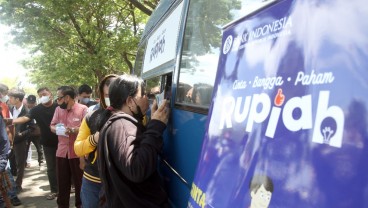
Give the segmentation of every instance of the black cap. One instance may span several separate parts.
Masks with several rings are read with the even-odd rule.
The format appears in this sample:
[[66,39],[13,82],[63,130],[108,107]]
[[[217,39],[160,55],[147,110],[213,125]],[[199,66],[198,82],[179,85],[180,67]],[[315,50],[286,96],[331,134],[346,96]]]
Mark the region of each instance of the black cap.
[[29,95],[27,98],[27,102],[32,104],[36,102],[36,96],[33,95]]

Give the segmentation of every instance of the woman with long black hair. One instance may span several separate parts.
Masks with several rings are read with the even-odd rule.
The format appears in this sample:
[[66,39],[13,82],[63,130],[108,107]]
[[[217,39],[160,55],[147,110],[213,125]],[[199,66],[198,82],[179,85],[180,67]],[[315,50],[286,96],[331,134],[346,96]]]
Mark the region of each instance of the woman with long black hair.
[[167,195],[161,185],[160,179],[157,169],[157,159],[163,145],[162,134],[166,127],[169,115],[167,102],[166,99],[158,109],[157,103],[154,101],[151,111],[151,119],[145,127],[143,124],[143,118],[149,106],[148,98],[145,92],[145,84],[143,80],[131,75],[122,75],[111,84],[109,89],[110,105],[100,118],[100,133],[98,146],[99,168],[100,174],[105,192],[108,207],[168,207],[167,200]]

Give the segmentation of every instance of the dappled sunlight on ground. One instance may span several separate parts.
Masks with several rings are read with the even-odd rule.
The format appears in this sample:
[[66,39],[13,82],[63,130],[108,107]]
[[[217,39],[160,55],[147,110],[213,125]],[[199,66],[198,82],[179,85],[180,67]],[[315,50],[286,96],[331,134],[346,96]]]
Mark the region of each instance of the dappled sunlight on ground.
[[[43,163],[40,170],[37,160],[37,153],[32,143],[32,148],[33,152],[32,157],[31,167],[25,169],[25,174],[23,182],[23,190],[18,196],[22,203],[22,205],[16,207],[21,208],[25,207],[30,208],[57,208],[56,199],[52,200],[47,200],[46,197],[50,192],[50,190],[46,170],[46,165],[47,164]],[[74,194],[72,192],[70,202],[70,207],[74,207],[75,197],[74,199]]]

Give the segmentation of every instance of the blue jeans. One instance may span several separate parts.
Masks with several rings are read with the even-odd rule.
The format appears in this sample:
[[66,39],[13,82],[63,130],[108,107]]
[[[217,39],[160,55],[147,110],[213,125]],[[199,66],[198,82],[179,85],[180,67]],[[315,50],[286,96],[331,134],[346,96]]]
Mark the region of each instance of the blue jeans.
[[10,199],[12,199],[16,197],[17,197],[16,190],[16,186],[15,181],[12,174],[11,173],[10,168],[7,168],[6,172],[7,172],[10,182],[12,186],[13,187],[9,190],[8,191],[8,195]]
[[82,181],[81,194],[81,199],[83,208],[98,208],[99,206],[100,191],[102,190],[102,184],[100,183],[96,183],[86,179],[83,177]]

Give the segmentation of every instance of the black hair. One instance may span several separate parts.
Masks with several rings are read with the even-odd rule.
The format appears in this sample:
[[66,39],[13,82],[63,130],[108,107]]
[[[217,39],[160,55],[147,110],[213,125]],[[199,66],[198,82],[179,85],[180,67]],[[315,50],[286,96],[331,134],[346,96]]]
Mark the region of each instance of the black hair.
[[50,88],[45,87],[41,87],[43,88],[39,88],[37,91],[37,94],[41,92],[42,91],[46,90],[48,92],[52,92],[48,89]]
[[273,184],[272,179],[265,175],[254,175],[251,180],[250,184],[249,185],[250,191],[254,191],[256,193],[261,186],[263,185],[266,190],[272,193],[273,193],[274,188]]
[[[124,104],[125,104],[128,97],[130,96],[134,96],[137,94],[139,86],[141,87],[142,96],[144,95],[145,89],[145,84],[143,80],[133,75],[122,75],[118,77],[110,84],[109,89],[110,106],[114,109],[121,109]],[[104,125],[110,117],[112,113],[111,109],[106,109],[102,115],[98,123],[99,129],[100,131]]]
[[76,94],[75,89],[69,86],[62,86],[58,88],[57,91],[59,91],[60,90],[63,95],[64,96],[68,95],[73,99],[75,98]]
[[105,86],[109,87],[112,82],[119,76],[115,74],[111,74],[106,76],[105,76],[103,80],[100,82],[99,87],[99,94],[100,102],[100,106],[105,109],[107,108],[105,101],[104,92],[104,86]]
[[92,92],[92,88],[88,85],[86,84],[82,84],[78,89],[78,94],[86,93],[87,94],[91,94]]
[[[203,83],[197,83],[199,84],[194,84],[193,89],[192,98],[192,102],[196,104],[206,105],[210,105],[211,101],[212,92],[213,88],[211,85]],[[196,103],[196,99],[197,95],[200,97],[201,101],[201,103]]]
[[25,96],[25,94],[24,90],[16,88],[11,88],[13,89],[9,90],[8,95],[19,99],[20,101],[24,101],[23,100]]

